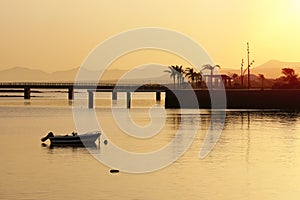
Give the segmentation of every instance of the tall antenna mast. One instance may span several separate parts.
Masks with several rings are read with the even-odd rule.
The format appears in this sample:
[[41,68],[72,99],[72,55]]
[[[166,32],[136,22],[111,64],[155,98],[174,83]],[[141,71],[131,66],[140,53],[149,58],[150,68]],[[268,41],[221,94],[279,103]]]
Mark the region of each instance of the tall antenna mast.
[[247,41],[247,55],[248,67],[247,65],[248,73],[248,88],[249,90],[251,86],[250,83],[250,69],[251,65],[256,61],[252,60],[250,64],[249,59],[249,55],[250,53],[249,48],[249,44]]
[[247,41],[247,54],[248,68],[248,89],[250,89],[250,70],[249,55],[250,53],[249,48],[249,44]]

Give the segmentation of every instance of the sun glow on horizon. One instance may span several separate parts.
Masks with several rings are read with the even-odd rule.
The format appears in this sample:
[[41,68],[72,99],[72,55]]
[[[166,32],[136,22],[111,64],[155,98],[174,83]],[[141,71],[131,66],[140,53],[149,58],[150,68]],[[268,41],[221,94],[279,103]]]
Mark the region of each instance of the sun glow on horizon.
[[286,1],[290,11],[290,16],[294,18],[293,19],[297,20],[298,22],[300,19],[299,20],[300,15],[300,11],[299,13],[300,5],[300,1],[298,0],[290,0]]
[[300,45],[299,35],[300,31],[300,0],[256,0],[250,1],[230,0],[221,2],[217,0],[205,1],[200,1],[189,0],[184,2],[177,0],[170,0],[162,1],[154,0],[150,2],[135,0],[128,2],[117,0],[108,1],[76,2],[68,0],[58,3],[46,0],[42,3],[31,0],[16,3],[10,0],[2,0],[0,4],[0,24],[1,28],[0,47],[0,69],[18,66],[24,66],[47,71],[52,71],[78,67],[93,49],[100,43],[110,37],[124,31],[144,27],[160,27],[177,31],[190,37],[206,49],[213,60],[225,68],[239,68],[241,59],[246,57],[246,43],[250,42],[251,54],[257,66],[273,59],[284,61],[300,61],[299,51]]

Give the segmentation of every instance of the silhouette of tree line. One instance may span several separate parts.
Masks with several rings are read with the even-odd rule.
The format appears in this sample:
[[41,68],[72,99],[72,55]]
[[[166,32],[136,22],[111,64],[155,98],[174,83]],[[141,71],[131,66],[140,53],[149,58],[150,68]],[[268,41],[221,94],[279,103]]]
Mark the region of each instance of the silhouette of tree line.
[[[275,79],[267,79],[264,74],[258,74],[258,76],[253,75],[251,74],[253,80],[251,80],[251,84],[252,88],[259,88],[263,89],[267,88],[278,89],[300,89],[300,81],[298,76],[293,68],[282,68],[281,73],[284,74],[280,77]],[[243,85],[243,81],[242,78],[246,78],[234,73],[234,74],[231,75],[233,82],[233,88],[247,88]]]
[[218,65],[213,66],[209,64],[207,64],[203,66],[201,70],[196,69],[198,68],[192,67],[187,67],[185,68],[181,65],[174,65],[168,66],[168,69],[164,71],[168,73],[169,73],[171,78],[173,79],[173,83],[174,87],[181,88],[183,87],[185,82],[184,83],[185,78],[186,78],[193,88],[203,88],[207,87],[205,82],[204,79],[203,72],[204,70],[208,70],[210,71],[210,75],[208,83],[208,87],[212,87],[213,79],[214,72],[215,68],[220,68],[218,69],[222,68]]
[[272,88],[275,89],[300,89],[300,82],[298,76],[298,74],[296,74],[294,69],[290,68],[283,68],[282,71],[283,76],[280,77],[275,80],[276,81],[273,85]]
[[[217,68],[221,69],[222,68],[218,65],[213,66],[209,64],[203,66],[200,70],[194,67],[187,67],[185,68],[181,65],[172,65],[168,66],[168,69],[164,71],[168,73],[173,80],[173,84],[175,88],[183,88],[185,83],[184,81],[186,78],[193,88],[202,88],[213,87],[213,83],[214,71]],[[275,79],[268,79],[262,74],[258,74],[258,76],[251,74],[251,88],[270,89],[300,89],[300,79],[298,75],[293,68],[282,68],[281,73],[284,74],[280,77]],[[235,89],[241,89],[246,88],[245,81],[246,76],[240,76],[234,72],[233,74],[229,73],[229,75],[220,75],[221,77],[226,76],[230,78],[230,88]],[[207,83],[204,80],[203,70],[209,70],[210,74]]]

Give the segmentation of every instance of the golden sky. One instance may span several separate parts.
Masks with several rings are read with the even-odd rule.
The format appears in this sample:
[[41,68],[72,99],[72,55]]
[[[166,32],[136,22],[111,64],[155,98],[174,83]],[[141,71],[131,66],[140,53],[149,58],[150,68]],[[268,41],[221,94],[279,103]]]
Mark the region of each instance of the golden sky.
[[[107,38],[124,31],[142,27],[160,27],[174,30],[189,36],[206,49],[208,53],[215,62],[225,68],[234,68],[238,69],[242,58],[246,59],[246,43],[250,42],[251,56],[255,61],[255,66],[273,59],[284,61],[300,61],[300,55],[299,51],[300,45],[300,0],[253,0],[249,1],[243,0],[188,0],[184,1],[174,0],[112,0],[108,1],[92,0],[85,1],[73,0],[23,0],[0,0],[0,70],[17,66],[21,66],[48,71],[65,70],[80,66],[91,50]],[[167,59],[161,59],[162,64],[167,64]],[[156,63],[160,59],[154,59]],[[124,68],[129,67],[121,64]]]

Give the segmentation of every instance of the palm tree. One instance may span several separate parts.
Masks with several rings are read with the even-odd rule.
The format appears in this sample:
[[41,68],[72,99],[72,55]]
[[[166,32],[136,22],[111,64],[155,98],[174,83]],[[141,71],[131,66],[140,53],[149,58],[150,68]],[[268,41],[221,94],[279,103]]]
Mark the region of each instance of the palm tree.
[[179,88],[180,86],[183,81],[183,75],[184,71],[182,65],[181,66],[175,65],[177,66],[171,66],[176,70],[177,74],[176,72],[178,86]]
[[175,86],[175,82],[177,74],[177,71],[174,66],[168,66],[169,69],[168,70],[164,70],[164,72],[166,72],[170,73],[170,78],[174,79],[173,80],[174,88]]
[[185,71],[185,77],[187,77],[192,81],[192,85],[193,85],[195,80],[195,76],[197,72],[195,72],[193,67],[188,67]]
[[261,80],[261,88],[263,91],[264,87],[264,84],[265,76],[262,74],[260,74],[258,75],[260,80]]
[[290,68],[283,68],[282,71],[283,74],[285,75],[284,80],[288,81],[288,82],[290,86],[294,86],[298,81],[297,79],[298,75],[297,73],[296,75],[294,69]]
[[210,88],[212,88],[212,84],[213,72],[215,68],[217,68],[221,69],[222,68],[218,65],[213,66],[209,64],[207,64],[203,66],[201,70],[202,71],[208,69],[206,70],[210,70],[211,74],[210,75],[209,84],[208,84]]
[[170,78],[174,79],[173,80],[174,86],[175,88],[176,78],[177,80],[178,87],[180,86],[183,81],[183,75],[184,71],[182,65],[181,66],[175,65],[176,66],[172,65],[167,67],[170,69],[163,71],[166,72],[170,73]]
[[175,79],[177,79],[178,88],[180,86],[183,81],[183,75],[184,71],[181,64],[180,66],[177,65],[171,65],[170,67],[169,65],[169,70],[165,70],[165,72],[169,72],[170,73],[170,77],[172,77],[174,81],[174,87],[175,85]]

